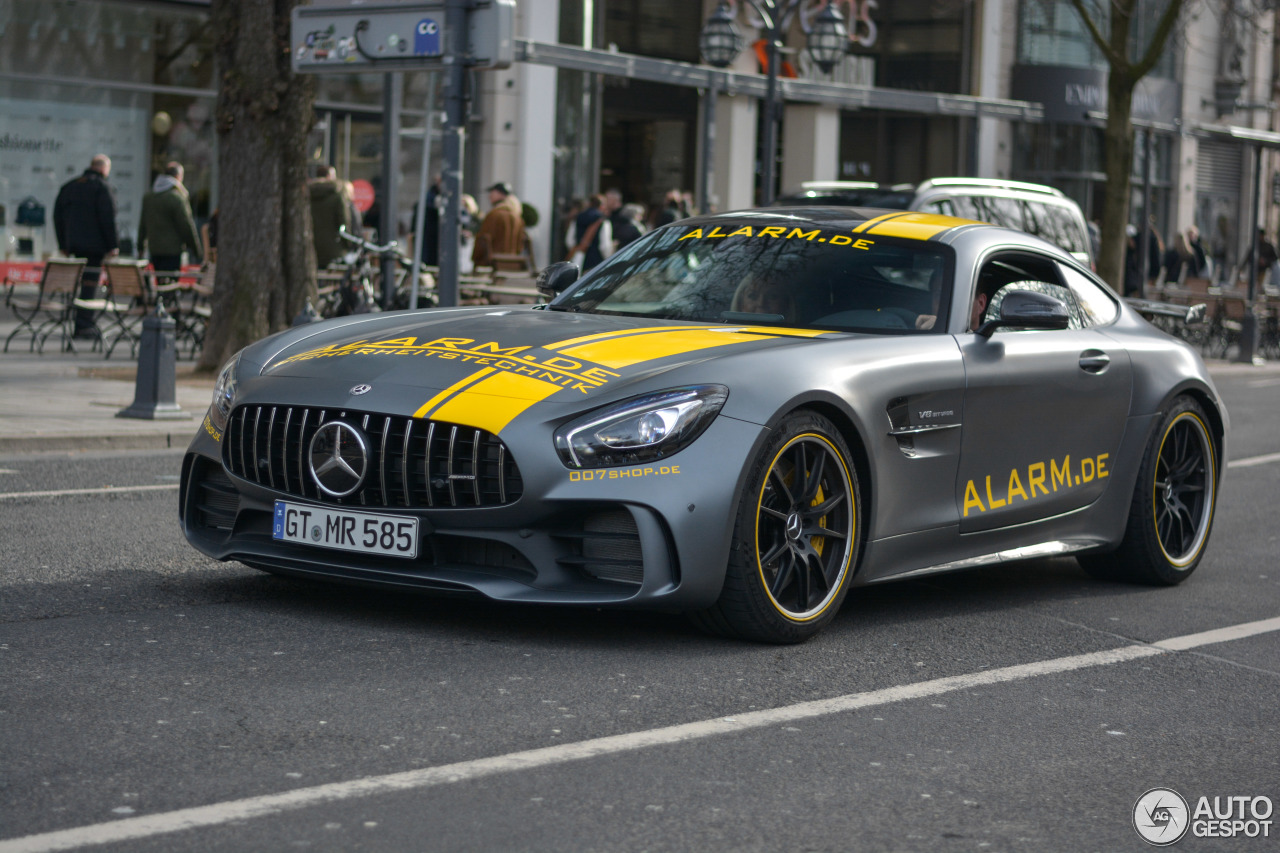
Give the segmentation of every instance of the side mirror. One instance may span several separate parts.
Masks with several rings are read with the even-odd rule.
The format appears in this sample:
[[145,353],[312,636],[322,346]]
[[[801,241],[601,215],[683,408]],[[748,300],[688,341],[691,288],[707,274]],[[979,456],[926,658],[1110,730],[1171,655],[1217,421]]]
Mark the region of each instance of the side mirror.
[[546,267],[538,275],[536,279],[536,288],[539,293],[549,298],[553,298],[576,282],[582,273],[576,264],[569,262],[557,262]]
[[988,321],[976,330],[976,334],[988,339],[997,328],[1008,327],[1047,330],[1060,330],[1068,328],[1070,318],[1066,305],[1059,299],[1039,292],[1022,290],[1012,290],[1005,294],[1002,301],[999,319]]

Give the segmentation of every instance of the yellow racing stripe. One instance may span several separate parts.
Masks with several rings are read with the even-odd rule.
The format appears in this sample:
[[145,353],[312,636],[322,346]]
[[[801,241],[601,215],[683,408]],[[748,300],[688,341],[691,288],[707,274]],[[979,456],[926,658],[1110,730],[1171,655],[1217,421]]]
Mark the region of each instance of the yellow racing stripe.
[[750,334],[734,331],[717,331],[710,329],[682,329],[684,330],[593,342],[562,351],[562,355],[596,363],[609,368],[617,368],[729,344],[767,339],[770,335]]
[[943,232],[964,224],[951,217],[926,213],[908,213],[876,224],[866,231],[871,235],[923,240],[927,240]]
[[516,417],[535,404],[561,390],[561,386],[546,382],[527,376],[506,372],[499,372],[467,388],[441,405],[433,414],[434,419],[476,427],[496,435]]
[[425,403],[414,413],[413,418],[425,418],[431,410],[449,397],[462,390],[469,385],[482,379],[489,374],[494,372],[494,368],[484,368],[452,385],[437,394]]
[[852,229],[852,233],[863,233],[877,224],[898,217],[906,215],[906,212],[894,212],[869,219],[860,225]]
[[619,330],[594,334],[566,340],[546,345],[543,349],[554,351],[562,348],[592,341],[601,340],[610,338],[652,333],[656,332],[677,330],[687,328],[683,326],[671,326],[669,327],[653,327]]

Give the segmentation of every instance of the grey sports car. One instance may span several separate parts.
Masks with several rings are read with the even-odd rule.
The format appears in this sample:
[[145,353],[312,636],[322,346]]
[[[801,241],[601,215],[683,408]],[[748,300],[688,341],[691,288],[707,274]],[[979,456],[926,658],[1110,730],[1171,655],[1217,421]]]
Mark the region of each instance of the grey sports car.
[[1189,577],[1204,555],[1225,455],[1228,414],[1197,353],[1149,325],[1068,254],[1032,236],[980,223],[920,213],[842,208],[776,208],[687,219],[649,233],[579,280],[577,266],[556,263],[542,272],[540,286],[555,297],[548,305],[441,309],[365,315],[298,327],[246,347],[224,366],[205,423],[184,458],[180,510],[185,535],[202,553],[278,574],[484,596],[509,601],[664,609],[688,613],[706,630],[755,640],[796,643],[821,630],[853,586],[1043,555],[1075,554],[1090,575],[1172,585]]

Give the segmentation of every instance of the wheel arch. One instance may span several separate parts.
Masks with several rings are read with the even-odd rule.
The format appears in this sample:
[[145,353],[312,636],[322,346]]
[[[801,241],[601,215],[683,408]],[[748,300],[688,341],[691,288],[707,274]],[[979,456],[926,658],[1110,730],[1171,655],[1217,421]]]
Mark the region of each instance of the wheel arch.
[[1179,397],[1187,397],[1195,401],[1201,408],[1207,417],[1214,442],[1217,468],[1217,480],[1221,481],[1226,461],[1226,451],[1225,442],[1227,425],[1218,401],[1211,391],[1198,383],[1186,382],[1173,389],[1161,402],[1160,408],[1162,412],[1167,411]]

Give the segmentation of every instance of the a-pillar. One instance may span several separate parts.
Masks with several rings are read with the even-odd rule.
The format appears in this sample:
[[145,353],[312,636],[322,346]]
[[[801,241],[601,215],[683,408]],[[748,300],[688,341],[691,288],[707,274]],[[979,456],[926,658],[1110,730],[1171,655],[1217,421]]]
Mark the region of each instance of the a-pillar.
[[835,107],[806,104],[796,104],[786,106],[782,139],[781,194],[788,194],[798,189],[803,182],[818,180],[824,181],[835,180],[838,174],[840,135],[840,110]]

